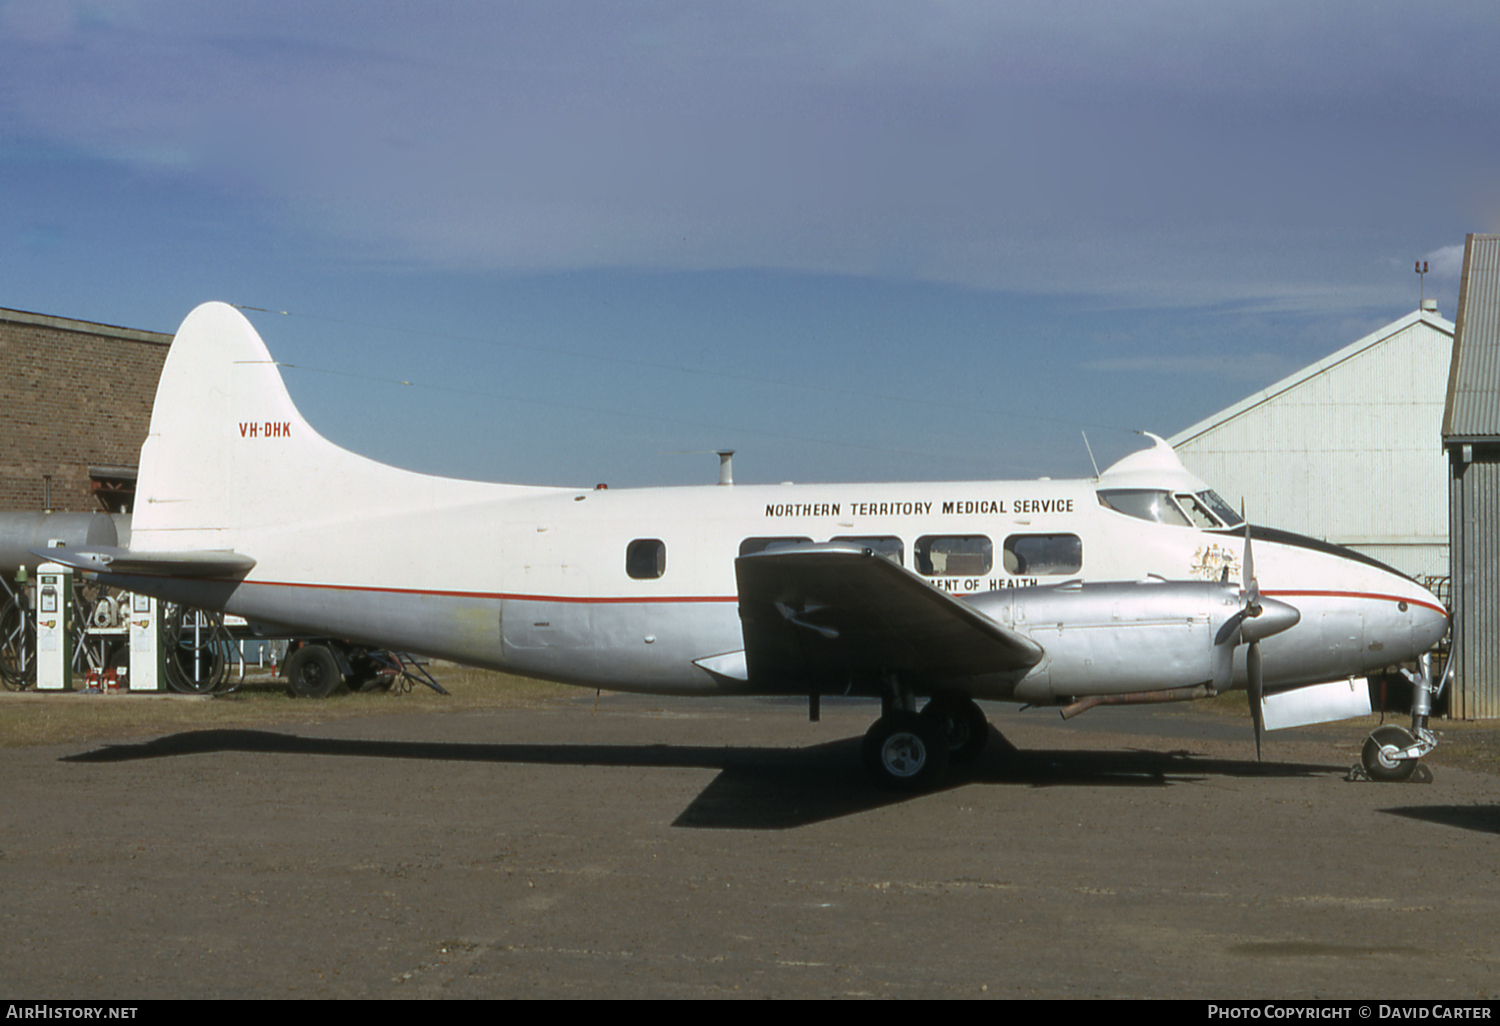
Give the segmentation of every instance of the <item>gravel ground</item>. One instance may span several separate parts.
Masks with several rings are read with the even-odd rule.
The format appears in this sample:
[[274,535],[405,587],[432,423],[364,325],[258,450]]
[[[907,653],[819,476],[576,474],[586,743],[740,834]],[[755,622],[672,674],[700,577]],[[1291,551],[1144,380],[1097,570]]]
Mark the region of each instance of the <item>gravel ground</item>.
[[[855,754],[873,707],[824,699],[822,723],[808,723],[801,703],[747,700],[690,702],[555,690],[480,701],[455,689],[453,705],[414,696],[321,704],[247,700],[225,720],[226,702],[173,706],[171,722],[62,726],[65,739],[0,748],[7,798],[0,806],[0,993],[14,998],[351,997],[1307,997],[1476,999],[1494,994],[1500,961],[1496,749],[1490,729],[1456,724],[1434,758],[1432,784],[1378,785],[1344,780],[1368,726],[1341,724],[1270,734],[1261,764],[1241,720],[1213,709],[1097,710],[1065,725],[1052,713],[988,708],[1006,739],[942,791],[902,800],[869,788]],[[34,700],[0,702],[6,720]]]

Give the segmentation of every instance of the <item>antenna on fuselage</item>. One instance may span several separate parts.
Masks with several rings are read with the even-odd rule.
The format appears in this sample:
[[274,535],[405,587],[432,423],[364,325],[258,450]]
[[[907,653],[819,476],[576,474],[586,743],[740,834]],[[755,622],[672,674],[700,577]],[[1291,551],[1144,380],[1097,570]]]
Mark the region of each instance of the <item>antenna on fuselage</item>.
[[1099,469],[1090,445],[1087,438],[1086,431],[1081,431],[1084,443],[1094,469],[1094,475],[1096,482],[1100,476]]

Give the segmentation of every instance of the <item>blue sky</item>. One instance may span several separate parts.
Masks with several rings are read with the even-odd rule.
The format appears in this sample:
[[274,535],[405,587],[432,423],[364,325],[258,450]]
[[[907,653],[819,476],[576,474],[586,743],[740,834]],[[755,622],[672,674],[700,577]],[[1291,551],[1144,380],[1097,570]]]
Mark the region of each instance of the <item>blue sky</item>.
[[310,422],[337,442],[376,458],[431,472],[529,483],[638,485],[715,481],[718,461],[695,451],[735,447],[738,481],[936,479],[1087,474],[1086,432],[1101,465],[1138,446],[1133,428],[1172,434],[1417,307],[1416,259],[1431,262],[1425,289],[1453,317],[1464,234],[1500,230],[1500,9],[1492,3],[1131,2],[618,2],[416,3],[0,0],[0,306],[171,332],[197,302],[218,299],[289,314],[251,312]]

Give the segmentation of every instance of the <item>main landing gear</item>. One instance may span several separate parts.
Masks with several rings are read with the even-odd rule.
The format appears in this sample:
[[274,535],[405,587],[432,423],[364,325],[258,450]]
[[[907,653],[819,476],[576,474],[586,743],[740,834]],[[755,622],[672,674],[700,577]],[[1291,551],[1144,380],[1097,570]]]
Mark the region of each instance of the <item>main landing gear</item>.
[[[940,783],[950,766],[965,766],[977,759],[987,744],[991,731],[984,713],[973,700],[962,696],[936,695],[918,714],[910,708],[889,708],[866,733],[862,748],[862,759],[876,785],[888,790],[918,791],[931,789]],[[905,696],[900,706],[914,706],[914,696]]]

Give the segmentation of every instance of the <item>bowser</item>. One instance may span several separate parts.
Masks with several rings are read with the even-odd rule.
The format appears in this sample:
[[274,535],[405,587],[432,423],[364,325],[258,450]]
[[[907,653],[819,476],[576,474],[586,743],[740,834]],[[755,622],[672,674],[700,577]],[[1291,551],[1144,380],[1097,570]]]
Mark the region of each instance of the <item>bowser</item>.
[[67,567],[49,562],[38,565],[36,589],[36,689],[42,690],[72,691],[71,668],[72,646],[72,571]]

